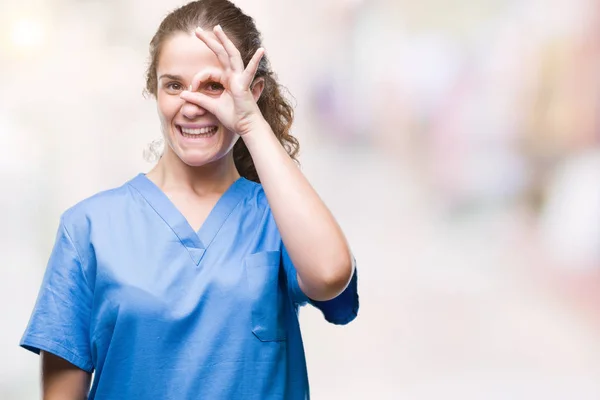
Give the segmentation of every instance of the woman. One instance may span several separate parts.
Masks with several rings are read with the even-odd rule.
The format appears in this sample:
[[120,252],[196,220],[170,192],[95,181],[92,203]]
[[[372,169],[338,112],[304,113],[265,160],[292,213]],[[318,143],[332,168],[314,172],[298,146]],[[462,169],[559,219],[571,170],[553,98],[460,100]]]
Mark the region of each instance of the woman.
[[155,97],[166,147],[156,166],[148,174],[140,174],[119,188],[102,192],[73,206],[62,215],[56,241],[33,314],[20,345],[41,355],[44,399],[171,399],[309,399],[307,372],[297,315],[298,307],[308,302],[319,308],[330,323],[345,324],[355,318],[358,308],[357,281],[353,259],[344,235],[324,204],[295,165],[297,142],[289,133],[293,111],[281,95],[260,43],[260,35],[252,20],[227,0],[199,0],[175,10],[164,19],[150,44],[151,63],[147,75],[146,90]]

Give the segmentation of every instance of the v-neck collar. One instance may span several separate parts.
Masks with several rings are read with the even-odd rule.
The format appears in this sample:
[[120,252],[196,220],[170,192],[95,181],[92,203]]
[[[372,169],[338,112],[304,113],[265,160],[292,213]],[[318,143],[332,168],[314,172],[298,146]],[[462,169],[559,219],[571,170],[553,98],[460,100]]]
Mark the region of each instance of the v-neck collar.
[[135,188],[172,230],[189,252],[191,257],[195,264],[199,264],[206,250],[212,242],[230,214],[236,206],[242,199],[252,185],[252,182],[242,177],[238,178],[222,195],[210,212],[198,232],[195,232],[185,217],[161,189],[150,180],[144,173],[140,173],[136,177],[129,181],[130,185]]

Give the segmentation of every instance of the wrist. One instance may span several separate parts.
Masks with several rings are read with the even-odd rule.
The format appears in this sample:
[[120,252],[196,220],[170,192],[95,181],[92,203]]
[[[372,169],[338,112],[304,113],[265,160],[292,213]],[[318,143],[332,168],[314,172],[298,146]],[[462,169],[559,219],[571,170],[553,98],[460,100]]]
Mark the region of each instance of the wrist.
[[244,140],[245,144],[249,148],[258,142],[262,142],[265,138],[275,136],[270,126],[266,120],[261,116],[261,117],[250,123],[248,131],[241,136],[242,140]]

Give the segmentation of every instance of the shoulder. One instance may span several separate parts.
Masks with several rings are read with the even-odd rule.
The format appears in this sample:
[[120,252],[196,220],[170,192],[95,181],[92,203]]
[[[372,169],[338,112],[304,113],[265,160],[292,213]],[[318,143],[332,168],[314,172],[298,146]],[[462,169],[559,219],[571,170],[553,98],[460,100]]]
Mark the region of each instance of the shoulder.
[[270,212],[270,206],[266,195],[262,185],[259,183],[247,180],[244,181],[246,194],[244,198],[245,207],[250,207],[263,212]]
[[74,204],[64,211],[61,216],[61,224],[69,231],[79,231],[83,228],[88,228],[93,221],[107,218],[116,211],[118,211],[126,209],[127,202],[131,201],[131,193],[133,189],[129,185],[126,181],[122,186],[107,189],[96,193]]

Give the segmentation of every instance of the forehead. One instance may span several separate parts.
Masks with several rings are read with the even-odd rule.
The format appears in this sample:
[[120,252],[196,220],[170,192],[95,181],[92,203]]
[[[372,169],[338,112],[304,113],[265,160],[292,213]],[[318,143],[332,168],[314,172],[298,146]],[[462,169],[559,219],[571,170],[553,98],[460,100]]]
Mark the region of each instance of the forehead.
[[167,39],[163,44],[157,66],[157,75],[166,74],[179,75],[186,79],[192,79],[195,74],[207,67],[222,68],[214,52],[192,33],[179,32]]

